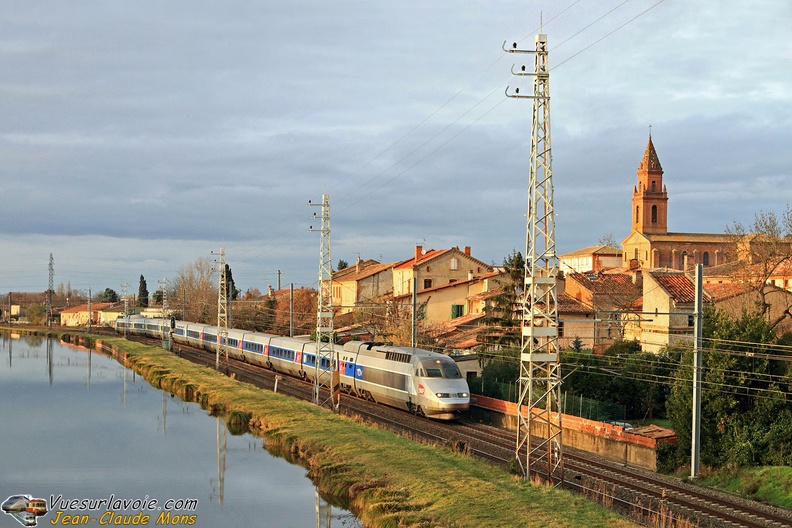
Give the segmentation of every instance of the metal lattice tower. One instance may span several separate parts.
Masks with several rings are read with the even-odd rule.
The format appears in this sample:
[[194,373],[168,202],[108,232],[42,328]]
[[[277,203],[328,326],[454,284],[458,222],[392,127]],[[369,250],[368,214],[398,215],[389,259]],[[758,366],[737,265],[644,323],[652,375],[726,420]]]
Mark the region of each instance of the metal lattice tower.
[[218,268],[219,274],[218,303],[218,311],[217,326],[218,330],[217,341],[218,345],[216,349],[216,369],[220,369],[220,356],[224,357],[226,368],[228,367],[228,353],[227,348],[228,326],[228,297],[226,273],[225,253],[224,248],[220,247]]
[[[339,390],[340,383],[333,341],[333,331],[332,265],[330,249],[330,210],[329,195],[325,193],[322,197],[322,204],[314,204],[309,201],[308,205],[321,207],[320,250],[320,267],[318,281],[317,317],[316,334],[316,358],[314,378],[314,389],[313,402],[317,405],[323,405],[320,394],[322,386],[329,389],[333,409],[338,411],[339,403]],[[316,231],[311,226],[310,231]]]
[[54,259],[52,254],[50,252],[49,259],[49,277],[48,288],[46,298],[47,327],[52,327],[52,314],[53,308],[52,303],[52,299],[54,291]]
[[[524,282],[522,305],[522,326],[518,410],[519,423],[515,455],[527,479],[533,474],[558,486],[563,482],[564,472],[560,398],[561,377],[558,347],[558,317],[556,283],[558,272],[558,263],[555,240],[550,123],[550,103],[547,36],[539,33],[535,39],[535,50],[520,50],[515,43],[512,49],[503,48],[506,52],[534,54],[535,66],[532,73],[521,70],[513,75],[534,77],[534,95],[510,94],[507,87],[506,96],[532,99],[533,103]],[[532,434],[538,438],[538,444],[534,445],[531,439]]]

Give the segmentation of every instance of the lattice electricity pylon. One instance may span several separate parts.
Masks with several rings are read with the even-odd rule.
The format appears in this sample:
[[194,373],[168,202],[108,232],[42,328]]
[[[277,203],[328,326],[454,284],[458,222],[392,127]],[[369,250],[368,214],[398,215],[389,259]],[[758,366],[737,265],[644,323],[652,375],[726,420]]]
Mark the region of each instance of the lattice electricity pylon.
[[[550,103],[547,39],[546,35],[536,35],[534,50],[520,50],[515,43],[511,49],[503,48],[505,52],[534,54],[535,62],[534,73],[527,72],[524,65],[519,73],[512,70],[513,75],[534,77],[534,95],[519,95],[519,88],[512,95],[506,87],[506,96],[533,99],[533,104],[524,281],[522,312],[518,414],[519,423],[515,455],[527,479],[533,473],[557,486],[562,483],[564,470],[560,396],[561,377],[558,347],[558,320],[556,283],[558,272],[558,262],[556,250],[552,174],[552,158],[550,128]],[[531,440],[532,434],[538,438],[536,446]]]
[[224,358],[226,369],[228,369],[228,353],[227,349],[228,329],[228,294],[226,272],[225,252],[222,246],[219,253],[218,270],[219,274],[218,309],[217,327],[218,329],[216,355],[216,369],[220,370],[220,360],[221,356]]
[[[330,207],[328,194],[322,194],[322,204],[314,204],[309,201],[308,206],[321,206],[320,251],[320,267],[318,281],[317,317],[316,334],[316,356],[314,378],[314,389],[313,402],[317,405],[324,405],[327,401],[331,402],[332,408],[337,411],[340,403],[340,381],[337,367],[338,363],[334,349],[333,338],[334,327],[333,322],[332,273],[332,265],[330,249]],[[321,390],[324,386],[330,392],[327,400],[321,401]],[[309,231],[317,231],[311,226]]]

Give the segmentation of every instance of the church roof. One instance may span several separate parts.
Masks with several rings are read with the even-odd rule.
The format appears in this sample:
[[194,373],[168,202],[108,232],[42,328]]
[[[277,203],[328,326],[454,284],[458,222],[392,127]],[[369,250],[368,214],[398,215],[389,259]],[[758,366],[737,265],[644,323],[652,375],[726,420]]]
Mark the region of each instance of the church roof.
[[662,172],[662,170],[650,133],[648,142],[643,157],[639,166],[639,171],[657,171]]
[[733,243],[735,240],[733,235],[723,234],[691,233],[675,233],[653,234],[641,233],[645,238],[653,242],[688,242],[711,243]]
[[577,256],[602,255],[621,255],[623,251],[619,248],[606,245],[599,245],[595,246],[589,246],[566,254],[560,255],[560,258],[568,258]]

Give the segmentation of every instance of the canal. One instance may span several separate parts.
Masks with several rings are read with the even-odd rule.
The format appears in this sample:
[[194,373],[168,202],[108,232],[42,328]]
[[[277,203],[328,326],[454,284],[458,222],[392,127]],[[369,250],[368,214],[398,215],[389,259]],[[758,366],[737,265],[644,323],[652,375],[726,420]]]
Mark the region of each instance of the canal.
[[[0,449],[0,501],[17,494],[46,499],[48,513],[35,519],[39,526],[66,525],[74,521],[93,527],[123,523],[155,526],[164,524],[209,527],[361,527],[359,521],[346,510],[329,504],[306,476],[306,470],[270,454],[263,446],[264,440],[248,434],[231,435],[222,419],[210,416],[196,404],[184,402],[151,386],[132,371],[99,353],[38,337],[16,338],[0,332]],[[10,513],[0,514],[0,527],[21,525],[22,520]]]

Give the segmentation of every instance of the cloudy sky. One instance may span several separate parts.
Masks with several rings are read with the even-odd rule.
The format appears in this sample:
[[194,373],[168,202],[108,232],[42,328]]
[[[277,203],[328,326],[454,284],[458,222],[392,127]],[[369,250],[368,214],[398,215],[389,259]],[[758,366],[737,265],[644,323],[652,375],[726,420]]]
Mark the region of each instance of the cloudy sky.
[[505,98],[506,85],[530,92],[532,80],[511,76],[511,65],[533,67],[531,56],[502,53],[504,40],[531,49],[541,21],[548,37],[557,248],[560,254],[595,244],[608,233],[620,241],[629,234],[631,193],[650,129],[666,176],[670,231],[720,233],[735,221],[749,224],[758,210],[783,211],[792,197],[792,5],[789,1],[715,2],[700,0],[503,0],[371,2],[150,0],[77,2],[4,0],[0,21],[0,292],[46,290],[50,252],[55,259],[55,283],[95,292],[128,283],[135,292],[142,273],[153,291],[164,278],[174,279],[179,269],[224,248],[238,287],[266,289],[281,274],[282,284],[316,285],[319,263],[319,222],[311,218],[324,192],[331,196],[332,262],[358,258],[395,261],[411,257],[416,243],[434,249],[469,245],[478,259],[498,264],[514,249],[524,249],[531,118],[531,100]]

